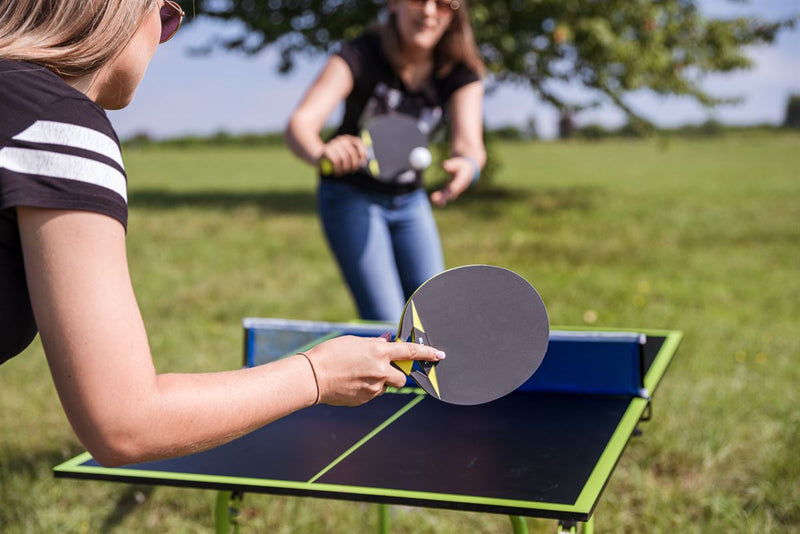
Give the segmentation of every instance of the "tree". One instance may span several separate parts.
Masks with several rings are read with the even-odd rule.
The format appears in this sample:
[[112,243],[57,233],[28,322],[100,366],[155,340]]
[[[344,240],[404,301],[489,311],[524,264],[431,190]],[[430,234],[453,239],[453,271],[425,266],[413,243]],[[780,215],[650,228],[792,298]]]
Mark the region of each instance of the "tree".
[[[778,31],[795,25],[797,18],[770,22],[755,18],[708,19],[701,14],[694,0],[604,0],[577,0],[501,1],[487,0],[478,4],[474,10],[476,36],[491,67],[499,79],[527,83],[543,98],[562,112],[574,113],[600,104],[607,99],[628,115],[629,121],[639,124],[649,123],[626,103],[626,94],[641,89],[648,89],[658,94],[687,95],[708,106],[730,101],[710,95],[700,87],[703,76],[713,72],[728,72],[752,66],[742,47],[773,42]],[[558,82],[580,82],[592,97],[588,101],[568,102],[558,92]]]
[[[537,94],[560,110],[579,111],[608,100],[638,122],[648,122],[626,103],[626,94],[645,88],[659,94],[688,95],[707,107],[730,101],[709,94],[700,87],[703,76],[712,73],[728,72],[751,67],[743,47],[773,42],[779,31],[794,26],[799,17],[773,21],[752,17],[712,19],[703,16],[695,0],[471,0],[470,6],[475,36],[494,79],[528,84]],[[378,17],[386,0],[195,0],[196,13],[217,19],[241,21],[243,31],[235,37],[214,39],[200,52],[220,48],[254,54],[269,46],[277,47],[282,58],[279,71],[289,72],[300,54],[328,53],[342,39],[352,38]],[[584,102],[567,101],[559,89],[559,82],[579,82],[592,96]]]
[[784,126],[788,128],[800,128],[800,94],[794,94],[789,97],[787,102],[785,115]]

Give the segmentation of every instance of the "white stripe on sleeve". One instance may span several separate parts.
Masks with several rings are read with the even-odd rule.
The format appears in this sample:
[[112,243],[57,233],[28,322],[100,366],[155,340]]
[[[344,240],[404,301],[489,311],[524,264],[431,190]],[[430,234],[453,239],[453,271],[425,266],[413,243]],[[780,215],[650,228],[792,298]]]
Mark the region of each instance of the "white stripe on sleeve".
[[127,187],[124,175],[118,170],[110,165],[88,158],[48,151],[11,147],[0,148],[0,168],[5,168],[15,172],[79,181],[104,187],[120,195],[127,204]]
[[124,168],[120,149],[116,141],[107,135],[91,128],[66,123],[42,120],[38,120],[27,129],[13,137],[14,140],[67,146],[95,152],[111,159]]

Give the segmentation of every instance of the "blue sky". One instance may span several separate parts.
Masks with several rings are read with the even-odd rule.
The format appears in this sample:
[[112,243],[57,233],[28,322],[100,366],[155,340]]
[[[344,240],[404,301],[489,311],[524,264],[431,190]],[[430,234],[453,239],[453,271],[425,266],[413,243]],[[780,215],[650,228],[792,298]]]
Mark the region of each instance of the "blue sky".
[[[222,130],[233,133],[274,131],[282,129],[289,115],[325,61],[324,57],[304,59],[289,76],[277,74],[278,55],[270,49],[255,57],[244,57],[240,54],[219,52],[203,57],[191,57],[186,51],[192,46],[206,43],[210,37],[236,30],[233,26],[199,19],[195,24],[183,28],[174,39],[159,48],[132,104],[124,110],[108,113],[122,139],[141,132],[160,138],[191,134],[208,135]],[[728,75],[710,76],[703,82],[706,89],[716,96],[743,96],[742,103],[707,110],[686,98],[660,97],[647,92],[632,94],[628,101],[633,108],[657,124],[665,127],[700,122],[713,118],[730,124],[779,123],[783,120],[787,98],[791,94],[800,94],[800,25],[792,31],[784,31],[774,46],[750,48],[748,55],[755,61],[752,69]],[[486,99],[484,112],[487,124],[492,127],[509,124],[524,125],[531,117],[535,119],[541,136],[552,137],[556,132],[557,114],[552,107],[536,99],[531,91],[523,87],[500,86]],[[710,16],[755,15],[770,19],[788,16],[800,12],[800,0],[758,0],[748,3],[719,0],[700,0],[701,9]],[[608,105],[580,115],[580,123],[600,123],[608,127],[618,126],[623,120],[622,114]],[[567,94],[577,97],[582,94],[576,87],[566,87]]]

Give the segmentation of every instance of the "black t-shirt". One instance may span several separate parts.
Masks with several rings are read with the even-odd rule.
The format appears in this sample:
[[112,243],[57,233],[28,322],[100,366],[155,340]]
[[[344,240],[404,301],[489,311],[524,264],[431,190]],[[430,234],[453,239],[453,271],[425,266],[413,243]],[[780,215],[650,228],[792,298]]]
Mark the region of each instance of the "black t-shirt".
[[119,140],[103,109],[47,69],[30,63],[0,60],[0,364],[15,355],[28,346],[37,333],[26,282],[16,211],[21,206],[91,211],[107,215],[127,226],[127,179],[122,160]]
[[[363,127],[373,118],[389,113],[403,113],[415,118],[420,129],[430,137],[441,125],[446,114],[448,101],[454,92],[465,85],[480,80],[480,76],[462,63],[457,64],[442,78],[434,74],[419,90],[410,91],[393,69],[382,49],[380,35],[370,30],[354,40],[344,44],[338,54],[346,63],[353,74],[354,88],[346,100],[343,121],[333,136],[346,134],[358,136]],[[403,184],[390,184],[377,181],[364,171],[359,171],[353,174],[339,177],[322,176],[322,180],[343,181],[378,191],[397,194],[411,191],[420,187],[422,182],[422,173],[418,172],[414,182]]]

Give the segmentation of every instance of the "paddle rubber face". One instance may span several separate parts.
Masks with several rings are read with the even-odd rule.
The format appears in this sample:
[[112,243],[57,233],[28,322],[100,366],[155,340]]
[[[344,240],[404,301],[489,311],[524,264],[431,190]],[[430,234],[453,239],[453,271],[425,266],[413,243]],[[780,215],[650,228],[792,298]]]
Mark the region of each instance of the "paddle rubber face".
[[401,114],[379,115],[367,125],[362,132],[362,139],[367,149],[368,157],[367,170],[373,178],[381,182],[402,184],[413,182],[416,178],[416,171],[411,167],[410,156],[415,148],[427,146],[427,139],[417,125],[416,120],[407,115]]
[[429,345],[446,352],[446,359],[436,363],[415,361],[393,362],[431,396],[452,404],[469,405],[486,403],[510,393],[521,385],[536,371],[543,359],[549,342],[549,321],[545,306],[537,291],[522,277],[507,269],[486,265],[472,265],[447,270],[425,282],[408,300],[401,319],[397,340]]

